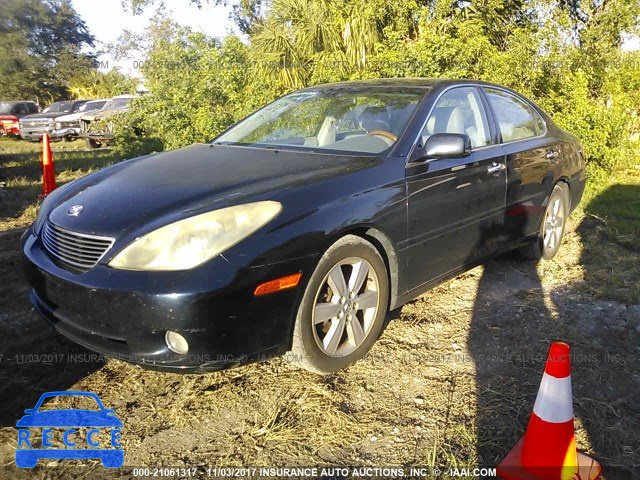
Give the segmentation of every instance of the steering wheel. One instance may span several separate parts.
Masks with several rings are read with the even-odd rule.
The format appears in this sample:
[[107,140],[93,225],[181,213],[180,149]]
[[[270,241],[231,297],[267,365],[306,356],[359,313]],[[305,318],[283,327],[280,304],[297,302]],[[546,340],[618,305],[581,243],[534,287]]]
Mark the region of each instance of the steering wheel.
[[392,133],[385,130],[372,130],[367,133],[367,135],[377,135],[385,137],[393,141],[397,141],[398,137]]

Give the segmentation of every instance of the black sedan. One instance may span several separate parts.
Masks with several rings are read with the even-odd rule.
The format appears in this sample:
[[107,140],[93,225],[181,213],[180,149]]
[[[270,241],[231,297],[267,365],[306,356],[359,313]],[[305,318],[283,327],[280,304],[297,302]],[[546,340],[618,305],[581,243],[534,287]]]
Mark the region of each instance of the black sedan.
[[585,159],[578,138],[559,129],[534,103],[504,87],[473,81],[406,79],[339,83],[303,89],[275,101],[227,130],[212,142],[125,161],[57,188],[42,204],[36,220],[21,239],[33,306],[61,333],[84,347],[150,368],[187,372],[211,371],[283,354],[313,372],[326,373],[343,368],[365,355],[379,335],[387,312],[500,252],[518,248],[529,259],[552,259],[561,244],[567,217],[581,199],[585,183]]

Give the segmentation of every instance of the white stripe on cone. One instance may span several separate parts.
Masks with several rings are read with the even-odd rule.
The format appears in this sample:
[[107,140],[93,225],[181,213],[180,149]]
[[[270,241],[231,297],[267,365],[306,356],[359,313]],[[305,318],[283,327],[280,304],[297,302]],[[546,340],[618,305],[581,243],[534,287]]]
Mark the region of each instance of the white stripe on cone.
[[571,383],[571,376],[560,378],[553,377],[545,372],[538,392],[533,410],[536,415],[544,421],[551,423],[564,423],[573,420],[572,390]]

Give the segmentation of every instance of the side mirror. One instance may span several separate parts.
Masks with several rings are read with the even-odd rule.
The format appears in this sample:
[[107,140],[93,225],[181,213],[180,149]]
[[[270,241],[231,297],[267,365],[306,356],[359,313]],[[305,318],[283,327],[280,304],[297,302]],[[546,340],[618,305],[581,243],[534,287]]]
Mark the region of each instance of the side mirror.
[[470,136],[464,134],[442,133],[438,133],[427,137],[425,141],[423,136],[423,146],[420,150],[417,157],[414,161],[426,161],[439,159],[458,158],[470,156],[472,148]]

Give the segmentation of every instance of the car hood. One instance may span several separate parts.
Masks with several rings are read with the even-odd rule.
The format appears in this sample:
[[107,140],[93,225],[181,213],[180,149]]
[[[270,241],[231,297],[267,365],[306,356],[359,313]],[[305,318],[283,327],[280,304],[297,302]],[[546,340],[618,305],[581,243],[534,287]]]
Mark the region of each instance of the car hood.
[[90,410],[72,409],[65,409],[61,410],[49,410],[23,416],[16,424],[17,427],[123,427],[122,422],[114,415],[110,415],[103,412]]
[[75,113],[67,114],[56,117],[56,120],[62,122],[74,121],[79,120],[82,115],[87,113],[89,112],[77,112]]
[[0,114],[0,120],[10,120],[15,121],[19,119],[15,116],[10,114]]
[[90,113],[86,114],[81,117],[82,120],[95,121],[100,119],[112,116],[116,114],[124,112],[129,111],[130,107],[125,107],[121,108],[108,110],[100,110]]
[[[365,157],[231,146],[198,144],[178,150],[147,156],[121,163],[71,184],[61,195],[56,205],[49,209],[49,220],[60,226],[76,232],[117,237],[150,223],[155,227],[204,211],[259,199],[274,198],[292,188],[371,167],[382,161],[376,157]],[[83,205],[81,215],[71,216],[67,213],[73,205]]]
[[21,118],[21,121],[29,120],[42,119],[54,119],[65,115],[69,115],[69,113],[67,112],[57,112],[53,113],[40,113],[28,115]]

